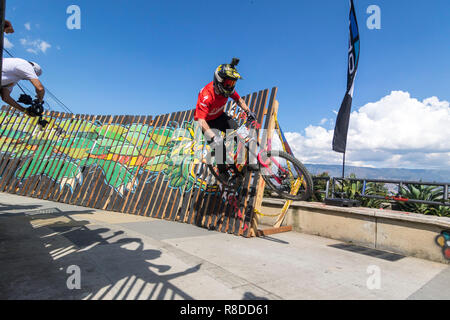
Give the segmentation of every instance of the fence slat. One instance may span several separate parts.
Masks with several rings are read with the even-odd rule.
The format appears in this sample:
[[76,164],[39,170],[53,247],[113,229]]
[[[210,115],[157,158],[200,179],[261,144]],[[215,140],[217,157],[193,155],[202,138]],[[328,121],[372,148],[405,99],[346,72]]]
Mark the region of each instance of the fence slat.
[[[100,118],[100,116],[82,116],[81,119],[83,120],[82,125],[79,130],[76,137],[73,138],[75,143],[79,137],[80,143],[78,142],[75,144],[76,150],[73,155],[67,156],[69,157],[65,159],[71,159],[75,158],[77,162],[78,168],[78,178],[76,178],[74,186],[69,189],[69,187],[65,188],[63,184],[61,187],[62,192],[58,192],[58,186],[56,185],[53,186],[53,191],[48,197],[57,201],[65,203],[69,203],[71,197],[81,185],[83,179],[81,162],[83,158],[82,156],[89,153],[86,152],[90,144],[93,144],[93,137],[98,137],[91,131],[95,130],[95,122],[97,118]],[[67,174],[69,169],[68,165],[58,176],[61,176],[62,180]],[[81,138],[85,135],[88,137],[84,139]]]
[[[37,193],[37,197],[43,199],[47,199],[55,201],[59,201],[59,198],[64,192],[65,181],[58,181],[59,176],[62,172],[63,176],[68,166],[64,166],[65,161],[67,161],[69,152],[75,140],[69,138],[73,136],[73,132],[78,132],[79,128],[80,128],[77,124],[79,123],[77,118],[82,118],[87,116],[83,115],[77,117],[73,115],[69,118],[61,118],[60,124],[64,129],[67,123],[67,130],[64,130],[65,134],[63,135],[62,140],[63,141],[59,147],[62,154],[54,156],[55,161],[54,165],[49,168],[49,172],[53,172],[56,173],[54,180],[47,183],[45,187],[42,188],[42,194]],[[55,192],[59,188],[55,188],[57,184],[61,186],[59,192]],[[49,190],[54,191],[49,194]],[[66,140],[64,143],[64,139]],[[57,145],[54,147],[58,147]]]
[[[132,126],[140,128],[138,131],[134,130],[130,132],[132,136],[127,139],[131,139],[131,143],[133,146],[131,150],[127,150],[127,154],[125,156],[128,158],[122,162],[125,167],[127,171],[132,168],[137,171],[132,175],[131,181],[126,185],[124,180],[124,186],[122,194],[116,193],[113,194],[110,204],[107,209],[113,211],[120,212],[120,208],[124,205],[126,199],[129,194],[134,192],[134,186],[138,173],[136,166],[138,164],[138,159],[142,159],[139,150],[139,146],[140,142],[144,143],[149,131],[149,125],[151,121],[152,117],[150,116],[141,116],[136,122],[131,124]],[[135,138],[137,132],[136,143],[132,144]],[[132,189],[127,189],[130,187]]]
[[76,184],[74,188],[71,193],[65,193],[61,198],[63,203],[80,205],[82,201],[84,196],[86,196],[86,190],[93,178],[93,176],[90,172],[91,168],[87,163],[91,162],[95,165],[92,153],[93,149],[98,143],[100,137],[99,132],[104,124],[107,127],[112,120],[112,116],[104,115],[94,117],[92,125],[94,130],[92,138],[94,138],[91,145],[88,141],[86,148],[86,156],[80,160],[79,165],[80,174],[82,179],[81,183]]
[[140,155],[146,160],[141,162],[136,172],[135,178],[138,182],[137,190],[134,194],[129,194],[121,210],[123,212],[136,214],[135,209],[139,201],[146,186],[146,180],[148,177],[149,171],[145,172],[138,177],[139,173],[149,161],[151,157],[151,153],[154,147],[155,146],[149,142],[153,141],[151,139],[156,129],[164,122],[165,116],[157,116],[151,123],[151,132],[147,136],[147,137],[144,141],[145,148],[140,151]]
[[54,113],[46,112],[46,115],[50,117],[50,119],[46,119],[49,123],[44,131],[47,135],[44,143],[43,151],[39,157],[39,162],[35,168],[35,176],[32,181],[27,192],[28,196],[34,197],[34,198],[38,197],[38,192],[42,186],[46,184],[48,178],[45,175],[53,148],[55,144],[62,140],[62,138],[55,129],[51,126],[55,123],[55,119],[57,119],[61,116],[65,116],[65,114],[58,113]]
[[[16,174],[17,170],[12,173],[14,177],[10,181],[4,180],[1,188],[2,192],[17,193],[19,188],[19,179],[17,179]],[[38,129],[37,120],[36,116],[35,118],[31,118],[32,120],[29,124],[34,125],[33,130],[28,136],[28,138],[26,142],[23,149],[22,154],[26,152],[25,150],[28,150],[30,141],[36,140],[34,134]],[[18,169],[24,167],[27,163],[27,159],[31,159],[32,156],[27,156],[25,160],[19,159]],[[11,119],[12,114],[7,114],[9,115],[5,116],[9,118],[1,127],[7,127]],[[13,112],[16,109],[10,108],[8,112]],[[6,134],[5,138],[10,139],[6,137],[8,136]],[[2,150],[5,145],[2,145]],[[2,134],[3,136],[3,131]]]
[[[254,173],[248,172],[245,178],[242,186],[243,190],[237,197],[235,211],[230,222],[228,233],[233,233],[237,236],[241,230],[241,225],[244,227],[245,211],[247,204],[248,195],[251,193],[250,186]],[[259,91],[255,102],[252,102],[251,110],[256,114],[257,122],[261,124],[264,113],[264,106],[263,101],[264,91]],[[249,226],[245,226],[247,228]]]
[[[161,211],[166,214],[164,218],[168,220],[172,220],[172,221],[176,219],[176,210],[178,209],[178,205],[183,196],[185,187],[188,184],[186,180],[182,187],[176,187],[172,186],[172,187],[167,198],[168,199]],[[193,114],[193,110],[189,110],[183,112],[179,121],[179,130],[184,129],[184,124],[190,122]],[[183,176],[183,167],[180,167],[180,175]],[[184,156],[185,150],[181,150]],[[183,162],[178,164],[178,165],[182,166]],[[187,155],[188,157],[191,155]]]
[[[3,154],[1,161],[0,178],[1,176],[0,186],[0,190],[4,190],[7,186],[12,184],[14,181],[14,177],[17,170],[23,162],[21,158],[25,151],[29,140],[32,139],[32,134],[27,133],[27,128],[34,126],[38,123],[36,118],[30,118],[27,116],[21,116],[26,119],[24,130],[21,138],[19,131],[19,136],[13,150],[16,156],[12,157],[8,154],[9,144],[3,143],[7,140],[11,141],[8,135],[1,134],[3,139],[5,139],[2,143],[0,149]],[[22,150],[17,152],[18,145],[21,145]],[[5,121],[5,126],[7,127],[9,121]],[[5,120],[7,116],[6,112],[3,120]],[[2,120],[2,128],[4,128]]]
[[[238,235],[243,235],[247,238],[252,228],[252,223],[254,218],[255,212],[254,214],[255,203],[257,200],[257,187],[260,179],[262,179],[260,172],[253,172],[252,175],[252,181],[250,186],[249,195],[245,198],[246,203],[243,212],[244,216],[242,221],[244,228],[240,227],[239,229],[239,233],[234,233]],[[262,100],[260,104],[258,116],[258,123],[263,123],[265,116],[266,124],[270,123],[271,112],[274,101],[275,103],[276,94],[273,95],[271,101],[266,111],[265,107],[267,102],[268,90],[263,90]],[[258,141],[263,147],[264,145],[260,139],[260,130],[257,130]],[[263,135],[267,133],[268,126],[265,125],[263,129],[264,130]]]
[[[111,139],[106,139],[106,143],[107,142],[112,144],[105,147],[104,154],[99,156],[104,157],[99,163],[101,166],[101,178],[98,178],[94,187],[92,195],[88,199],[85,206],[94,208],[103,209],[102,206],[105,194],[110,189],[108,175],[110,174],[112,167],[116,163],[113,158],[113,154],[111,154],[111,148],[120,148],[122,144],[119,140],[121,139],[122,133],[125,129],[125,126],[128,122],[131,116],[127,115],[118,116],[118,120],[113,122],[113,124],[109,129],[114,132],[111,133]],[[106,132],[108,138],[110,136],[109,132]]]
[[[45,158],[46,154],[53,144],[52,141],[53,138],[56,133],[54,130],[48,130],[40,131],[36,130],[35,132],[40,138],[38,136],[37,140],[33,140],[33,142],[37,147],[29,164],[24,173],[25,182],[18,192],[20,195],[29,196],[33,193],[35,186],[39,184],[41,179],[41,175],[38,171],[45,165],[41,161]],[[61,113],[57,112],[53,116],[58,117]],[[28,178],[25,177],[29,174]]]
[[[145,186],[143,189],[143,193],[140,199],[137,200],[135,204],[134,211],[140,215],[151,216],[151,212],[148,211],[148,207],[151,205],[150,201],[152,192],[156,189],[156,182],[155,184],[156,177],[160,172],[152,171],[152,167],[148,167],[148,171],[145,178]],[[151,141],[153,145],[150,154],[151,159],[150,162],[155,170],[159,167],[155,163],[155,161],[158,161],[159,152],[162,151],[159,144],[166,141],[164,135],[166,132],[166,128],[173,114],[165,114],[160,126],[156,128],[155,131],[151,137]]]
[[[109,115],[107,116],[103,116],[100,121],[101,125],[99,129],[99,136],[96,141],[95,145],[91,148],[85,164],[82,168],[82,174],[86,176],[81,185],[79,191],[75,190],[71,198],[70,197],[69,203],[81,206],[86,206],[86,204],[89,200],[89,196],[91,196],[96,185],[95,178],[100,179],[101,175],[99,164],[102,161],[96,153],[104,147],[100,147],[104,144],[105,137],[109,131],[112,123],[118,119],[119,119],[119,116],[113,116]],[[96,146],[97,150],[94,149]]]
[[170,133],[172,126],[171,122],[176,121],[178,116],[179,116],[179,112],[173,114],[169,114],[167,123],[161,131],[160,131],[162,136],[159,140],[159,144],[163,152],[157,156],[159,156],[158,161],[154,168],[155,174],[152,180],[152,189],[146,202],[144,203],[143,210],[146,216],[157,217],[157,212],[154,211],[154,206],[161,203],[158,200],[161,188],[164,184],[164,174],[162,174],[163,165],[167,157],[167,153],[166,146],[167,142],[170,141]]
[[[149,210],[154,218],[155,217],[159,219],[163,219],[165,214],[161,209],[162,205],[168,201],[167,193],[169,188],[169,179],[166,180],[166,176],[163,172],[163,169],[160,169],[158,175],[156,182],[157,189],[155,190],[154,197],[151,201],[154,202]],[[170,129],[168,131],[172,130],[174,123],[179,123],[180,119],[182,115],[182,112],[176,112],[173,119],[171,123]],[[165,154],[164,154],[162,162],[167,166],[167,159],[171,159],[170,158],[169,150],[166,150]],[[166,143],[171,141],[173,132],[172,134],[168,135],[166,139]]]
[[[123,141],[120,146],[115,148],[117,149],[115,156],[113,167],[108,170],[111,171],[111,177],[107,184],[110,190],[106,189],[102,200],[98,205],[100,207],[104,210],[110,210],[113,203],[113,197],[119,193],[124,191],[116,189],[116,186],[120,178],[120,172],[126,172],[126,165],[124,162],[124,152],[130,145],[127,139],[128,134],[130,129],[133,124],[138,123],[143,120],[143,116],[136,116],[132,117],[129,117],[124,125],[127,130],[125,134],[121,134]],[[114,178],[114,172],[117,172],[117,176]],[[119,170],[116,169],[119,168]]]

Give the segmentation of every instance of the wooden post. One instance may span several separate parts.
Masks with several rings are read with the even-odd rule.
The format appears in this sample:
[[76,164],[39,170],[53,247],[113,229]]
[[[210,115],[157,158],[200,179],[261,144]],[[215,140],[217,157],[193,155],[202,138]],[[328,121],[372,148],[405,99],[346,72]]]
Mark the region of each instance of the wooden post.
[[[282,209],[281,213],[278,218],[276,222],[273,227],[276,228],[280,228],[283,221],[290,206],[293,201],[291,200],[287,200],[284,205]],[[301,183],[298,178],[297,181],[295,183],[292,191],[293,191],[295,195],[299,191],[301,184]]]
[[[278,100],[275,100],[272,109],[270,116],[269,124],[268,125],[267,132],[263,134],[263,138],[265,134],[266,136],[265,141],[262,141],[262,145],[266,147],[268,142],[273,138],[275,127],[275,122],[278,112],[279,104]],[[265,182],[261,175],[260,177],[257,186],[255,206],[255,210],[259,211],[261,209],[264,192],[265,186]],[[257,230],[258,222],[257,214],[255,215],[252,224],[252,232],[251,236],[256,236],[255,230]]]

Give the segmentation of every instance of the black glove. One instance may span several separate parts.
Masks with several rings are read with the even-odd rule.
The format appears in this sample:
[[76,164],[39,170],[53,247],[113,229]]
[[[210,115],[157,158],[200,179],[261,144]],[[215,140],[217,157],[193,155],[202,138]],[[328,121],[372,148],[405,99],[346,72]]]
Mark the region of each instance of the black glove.
[[250,111],[245,112],[247,113],[247,121],[250,122],[256,121],[256,117],[257,117],[255,113],[249,110]]

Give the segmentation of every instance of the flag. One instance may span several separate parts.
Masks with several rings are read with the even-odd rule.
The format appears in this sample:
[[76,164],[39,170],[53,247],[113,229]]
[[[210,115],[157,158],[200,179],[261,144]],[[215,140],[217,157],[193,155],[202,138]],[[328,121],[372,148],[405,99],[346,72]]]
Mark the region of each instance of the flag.
[[360,41],[357,20],[353,0],[350,0],[350,14],[349,21],[350,19],[349,29],[350,33],[348,57],[347,88],[347,90],[339,111],[336,122],[333,140],[333,150],[341,153],[345,153],[346,149],[348,129],[353,96],[355,76],[356,76],[358,66],[360,49]]

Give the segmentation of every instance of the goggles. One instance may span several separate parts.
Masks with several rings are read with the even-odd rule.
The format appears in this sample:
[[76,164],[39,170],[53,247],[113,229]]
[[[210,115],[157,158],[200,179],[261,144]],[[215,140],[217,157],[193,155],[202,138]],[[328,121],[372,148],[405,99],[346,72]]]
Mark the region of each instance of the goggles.
[[229,89],[233,89],[235,86],[237,81],[232,79],[225,79],[222,84],[224,88]]

